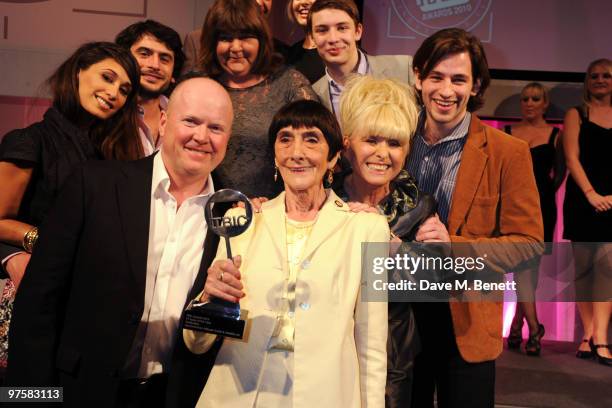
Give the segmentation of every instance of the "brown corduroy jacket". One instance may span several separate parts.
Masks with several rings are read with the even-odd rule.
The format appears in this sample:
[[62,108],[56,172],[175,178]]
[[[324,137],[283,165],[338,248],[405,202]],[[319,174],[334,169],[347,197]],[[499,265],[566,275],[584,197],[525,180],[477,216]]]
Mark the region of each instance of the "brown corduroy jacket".
[[[495,258],[509,260],[511,264],[518,264],[540,253],[543,247],[543,227],[538,193],[533,172],[529,148],[526,143],[482,123],[476,116],[472,115],[471,123],[462,155],[448,219],[448,228],[452,243],[477,243],[481,252],[484,245],[492,252],[505,253]],[[494,359],[502,352],[502,303],[486,301],[455,301],[451,300],[450,305],[456,341],[462,357],[469,362],[480,362]],[[499,264],[499,269],[504,272],[513,272],[510,265]]]

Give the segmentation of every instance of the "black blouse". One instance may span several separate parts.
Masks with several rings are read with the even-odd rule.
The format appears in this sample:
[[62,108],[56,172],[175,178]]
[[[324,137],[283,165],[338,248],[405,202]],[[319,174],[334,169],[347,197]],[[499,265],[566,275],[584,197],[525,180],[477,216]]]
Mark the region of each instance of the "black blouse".
[[312,85],[325,75],[325,66],[316,49],[307,49],[303,48],[304,39],[290,46],[288,51],[287,64],[293,67],[304,75]]
[[33,169],[32,177],[21,202],[17,218],[21,221],[37,226],[42,222],[53,204],[62,185],[68,176],[79,165],[90,159],[102,159],[101,155],[88,137],[87,130],[78,128],[61,114],[57,109],[52,107],[45,112],[43,120],[23,129],[16,129],[5,135],[0,144],[0,161],[10,162],[20,167]]

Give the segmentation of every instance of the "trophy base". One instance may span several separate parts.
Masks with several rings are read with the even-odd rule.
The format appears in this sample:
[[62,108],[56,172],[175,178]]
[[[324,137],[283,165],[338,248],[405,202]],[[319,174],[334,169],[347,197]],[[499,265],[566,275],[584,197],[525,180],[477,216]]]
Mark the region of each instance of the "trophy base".
[[195,304],[190,308],[186,310],[183,324],[183,328],[191,330],[203,332],[239,339],[243,339],[244,337],[248,311],[237,308],[228,307],[221,304],[211,303]]

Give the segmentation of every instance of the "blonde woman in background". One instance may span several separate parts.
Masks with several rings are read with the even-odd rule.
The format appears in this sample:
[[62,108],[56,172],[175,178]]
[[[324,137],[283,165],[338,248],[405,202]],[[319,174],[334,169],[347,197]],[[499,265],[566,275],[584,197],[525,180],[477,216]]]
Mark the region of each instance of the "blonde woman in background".
[[[518,124],[504,127],[505,132],[514,136],[528,143],[530,148],[534,174],[540,198],[540,205],[544,227],[544,239],[546,243],[552,243],[556,220],[557,207],[555,201],[555,195],[565,176],[565,165],[559,129],[548,124],[544,118],[545,113],[549,105],[549,98],[547,89],[541,83],[533,82],[528,84],[522,89],[520,103],[522,119]],[[539,356],[541,349],[541,340],[545,332],[544,326],[538,321],[534,295],[538,282],[539,263],[537,267],[515,274],[519,298],[507,341],[509,349],[519,349],[522,342],[522,330],[525,319],[529,328],[529,337],[525,346],[526,355]],[[551,253],[552,245],[547,245],[547,254]]]
[[587,70],[584,86],[584,104],[568,110],[564,123],[564,148],[567,166],[570,173],[567,184],[564,205],[564,238],[572,240],[576,272],[577,304],[584,331],[583,339],[576,354],[578,358],[595,358],[602,364],[612,367],[612,356],[607,339],[608,327],[612,311],[610,272],[612,268],[612,187],[612,162],[609,157],[612,150],[612,61],[608,59],[599,59],[591,63]]

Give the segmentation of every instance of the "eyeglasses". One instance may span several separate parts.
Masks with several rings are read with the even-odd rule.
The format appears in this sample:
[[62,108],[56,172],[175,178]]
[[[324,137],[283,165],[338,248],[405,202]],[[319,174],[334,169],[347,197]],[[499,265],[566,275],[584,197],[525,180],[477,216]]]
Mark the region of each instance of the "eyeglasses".
[[589,76],[591,80],[595,80],[599,78],[606,79],[610,79],[612,78],[612,74],[608,72],[604,73],[591,73]]

